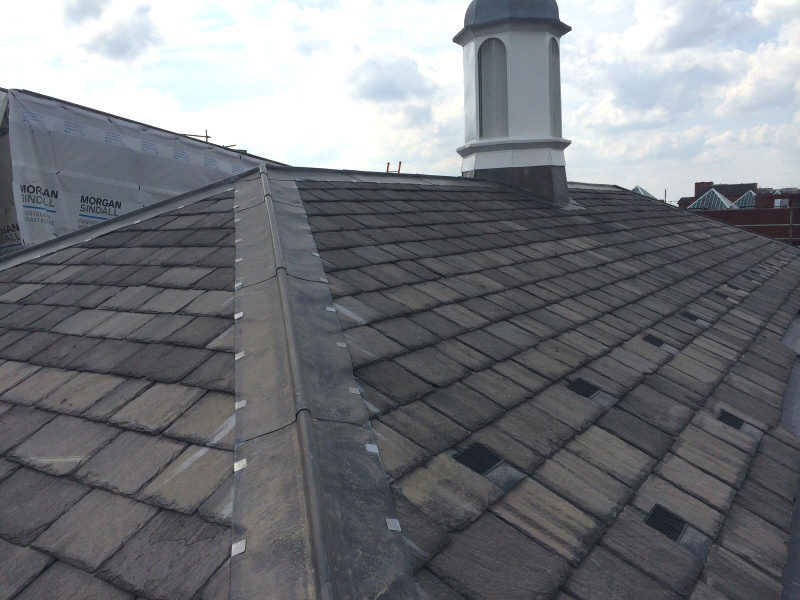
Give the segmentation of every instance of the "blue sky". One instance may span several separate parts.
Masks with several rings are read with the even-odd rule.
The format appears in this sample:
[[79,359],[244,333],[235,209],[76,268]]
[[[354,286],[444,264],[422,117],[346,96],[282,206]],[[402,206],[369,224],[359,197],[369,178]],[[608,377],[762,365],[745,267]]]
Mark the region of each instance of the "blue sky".
[[[210,132],[213,141],[295,165],[377,170],[402,160],[405,171],[456,175],[461,167],[455,149],[464,142],[461,48],[450,41],[461,27],[468,0],[345,0],[248,1],[174,0],[29,0],[4,7],[4,35],[0,43],[0,86],[29,89],[183,133]],[[561,18],[574,28],[561,42],[565,136],[574,141],[566,153],[569,179],[642,187],[671,201],[692,193],[694,181],[752,182],[771,187],[800,186],[800,0],[561,0]]]

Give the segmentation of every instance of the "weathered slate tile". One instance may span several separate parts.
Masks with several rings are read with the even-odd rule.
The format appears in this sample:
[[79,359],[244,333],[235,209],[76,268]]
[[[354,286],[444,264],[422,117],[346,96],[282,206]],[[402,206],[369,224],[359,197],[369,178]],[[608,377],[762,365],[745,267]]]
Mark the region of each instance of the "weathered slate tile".
[[55,475],[66,475],[74,472],[97,451],[120,433],[119,429],[102,424],[68,416],[60,415],[45,425],[12,451],[10,455],[24,464]]
[[771,577],[729,551],[718,545],[714,545],[709,555],[704,574],[705,580],[708,585],[722,592],[731,600],[779,600],[781,596],[781,586],[780,581]]
[[735,488],[708,474],[676,455],[669,453],[657,467],[656,472],[662,477],[677,487],[697,498],[702,500],[723,513],[727,512],[737,493]]
[[52,413],[23,406],[16,406],[0,415],[0,455],[4,453],[26,439],[55,417]]
[[656,463],[655,459],[642,452],[614,435],[598,427],[594,426],[578,436],[568,444],[567,448],[576,455],[603,470],[621,481],[627,485],[635,488],[647,477]]
[[169,383],[177,383],[193,373],[196,369],[215,354],[207,350],[183,347],[166,344],[148,344],[122,361],[115,363],[113,371],[115,373],[132,377],[142,377]]
[[686,427],[676,441],[672,451],[679,456],[698,467],[716,476],[731,485],[738,487],[745,477],[751,458],[748,454],[739,450],[718,438],[691,425]]
[[565,586],[565,590],[581,600],[607,600],[611,598],[618,600],[640,600],[646,598],[650,600],[678,600],[680,596],[636,569],[601,547],[596,547],[592,553],[571,576]]
[[230,452],[192,445],[190,446],[138,494],[149,501],[169,509],[191,514],[207,499],[233,470],[233,454]]
[[673,443],[673,438],[627,412],[615,407],[605,413],[597,422],[599,426],[653,457],[659,460],[669,449]]
[[422,401],[417,401],[399,408],[385,415],[381,419],[384,423],[402,435],[411,440],[432,454],[437,454],[461,441],[469,435],[469,431],[459,425],[442,414],[434,410]]
[[575,565],[588,553],[601,532],[600,522],[537,482],[529,478],[525,478],[491,508],[491,512],[524,533],[529,537]]
[[226,561],[209,580],[203,588],[197,593],[196,600],[229,600],[230,596],[230,580],[231,576],[230,561]]
[[755,564],[764,571],[779,580],[787,560],[789,535],[748,510],[735,505],[729,514],[719,539],[718,543],[725,548]]
[[377,420],[372,420],[370,424],[374,434],[379,450],[382,464],[390,481],[394,480],[404,474],[430,457],[428,452],[413,442]]
[[[90,488],[66,479],[53,477],[25,468],[16,471],[0,483],[0,535],[12,542],[27,545],[45,529],[85,495],[90,492]],[[20,502],[19,498],[25,498],[26,502]]]
[[527,389],[517,384],[510,378],[492,369],[486,369],[486,370],[474,373],[465,378],[461,382],[490,399],[506,409],[516,406],[525,399],[532,395]]
[[728,597],[711,587],[701,581],[698,581],[690,600],[729,600]]
[[156,384],[127,404],[112,416],[110,421],[128,428],[141,431],[160,432],[167,428],[205,393],[204,389],[171,384]]
[[474,443],[480,443],[490,449],[508,463],[523,472],[530,474],[544,459],[528,447],[514,439],[505,432],[493,425],[490,425],[482,428],[459,445],[465,449],[469,447]]
[[759,441],[750,435],[742,431],[726,425],[717,419],[717,415],[705,410],[701,410],[697,412],[692,420],[692,425],[728,443],[742,451],[752,455],[754,454],[759,445]]
[[467,372],[466,368],[432,348],[424,348],[396,358],[395,361],[414,375],[431,384],[439,387],[443,387],[463,377]]
[[550,600],[569,571],[567,562],[546,550],[512,527],[491,514],[487,514],[463,532],[454,536],[454,541],[446,550],[431,561],[429,568],[449,586],[466,597],[478,600],[493,600],[499,598],[510,600]]
[[601,544],[646,574],[683,596],[689,595],[703,566],[702,561],[686,548],[674,542],[645,523],[646,514],[633,508],[628,508],[619,517],[604,535]]
[[152,385],[152,382],[141,379],[128,379],[115,389],[108,393],[83,413],[83,417],[105,421],[132,399],[147,388]]
[[231,527],[234,497],[233,493],[234,481],[234,474],[230,473],[226,479],[202,505],[198,509],[198,513],[210,521],[224,526]]
[[533,402],[536,406],[570,427],[577,431],[582,431],[592,423],[603,412],[603,408],[598,404],[571,391],[563,384],[558,384],[548,388],[534,397]]
[[149,314],[150,319],[143,325],[126,336],[126,338],[136,341],[149,342],[161,342],[178,330],[192,321],[192,317],[180,314],[163,314],[155,315]]
[[372,327],[366,326],[349,329],[345,332],[345,339],[355,368],[399,354],[405,351],[404,347],[390,339]]
[[6,398],[6,391],[15,387],[22,381],[39,371],[39,367],[22,362],[10,361],[5,361],[0,367],[0,393],[2,393],[4,401]]
[[575,431],[563,423],[537,408],[533,400],[520,405],[508,412],[495,422],[495,426],[504,431],[513,438],[529,447],[542,456],[548,456],[562,447],[564,443],[574,435]]
[[125,431],[110,444],[99,452],[76,473],[77,477],[92,485],[104,487],[114,492],[131,495],[139,489],[183,450],[185,445],[165,438],[146,435],[129,431]]
[[111,556],[142,526],[157,513],[157,508],[100,490],[94,490],[84,497],[37,538],[33,545],[63,561],[93,573],[107,559]]
[[52,368],[43,368],[35,372],[35,376],[29,377],[3,394],[3,399],[8,402],[30,406],[39,402],[50,394],[57,388],[77,376],[78,372]]
[[451,539],[449,534],[437,524],[423,514],[401,496],[395,496],[395,505],[412,566],[414,570],[424,567],[428,562],[450,543]]
[[126,380],[120,377],[90,373],[79,373],[78,375],[60,386],[45,396],[43,400],[38,403],[39,407],[57,412],[76,415],[80,415]]
[[405,404],[420,397],[434,388],[430,385],[413,375],[396,363],[389,361],[385,361],[357,369],[356,374],[358,378],[401,404]]
[[226,560],[230,552],[230,534],[228,529],[207,523],[196,517],[189,517],[163,510],[141,530],[109,561],[101,569],[99,576],[118,586],[147,597],[190,600]]
[[544,463],[534,474],[535,479],[574,504],[604,522],[609,522],[617,516],[634,492],[615,478],[566,450],[562,450]]
[[0,539],[0,599],[7,600],[13,597],[52,563],[53,559],[30,548],[17,546]]
[[491,503],[495,502],[502,494],[502,490],[489,481],[448,456],[440,454],[395,482],[392,487],[396,493],[401,495],[424,514],[449,531],[462,529],[481,515]]
[[776,494],[748,478],[737,494],[736,499],[737,504],[745,508],[786,532],[790,532],[794,507],[792,502]]
[[724,515],[710,507],[696,498],[684,492],[658,476],[652,475],[639,489],[631,504],[648,514],[657,503],[687,521],[692,526],[701,531],[710,537],[714,538],[724,522]]
[[60,562],[56,562],[16,598],[20,600],[133,600],[133,596],[85,572]]
[[420,600],[464,600],[464,597],[459,594],[426,569],[421,569],[415,576],[418,585],[418,589]]
[[424,398],[424,402],[436,410],[442,413],[463,427],[471,431],[475,431],[481,427],[493,421],[503,413],[503,409],[498,405],[480,394],[460,383],[455,383],[447,387],[435,391]]
[[233,446],[235,434],[235,397],[230,394],[212,391],[207,393],[182,415],[165,431],[165,435],[190,441],[198,444],[219,447],[224,449],[233,450]]

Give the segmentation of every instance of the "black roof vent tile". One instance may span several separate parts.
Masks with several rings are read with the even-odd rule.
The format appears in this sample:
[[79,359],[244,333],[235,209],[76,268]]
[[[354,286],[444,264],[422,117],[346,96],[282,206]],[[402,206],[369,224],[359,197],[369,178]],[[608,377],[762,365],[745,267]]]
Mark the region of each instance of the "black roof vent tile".
[[681,317],[682,316],[687,319],[692,321],[696,321],[700,318],[699,317],[687,311],[685,311],[681,313]]
[[503,462],[499,456],[486,447],[479,443],[474,443],[466,450],[454,456],[454,459],[458,462],[481,475],[485,475],[494,469]]
[[567,387],[568,389],[586,398],[590,398],[596,394],[601,389],[596,386],[583,379],[578,378],[572,382]]
[[645,335],[643,339],[646,342],[657,347],[661,347],[665,344],[664,340],[652,335]]
[[686,530],[688,523],[680,517],[658,504],[656,504],[651,511],[646,520],[646,524],[660,532],[672,540],[678,542]]
[[724,410],[723,409],[717,418],[717,420],[735,429],[740,430],[745,425],[745,421],[739,417],[735,415]]

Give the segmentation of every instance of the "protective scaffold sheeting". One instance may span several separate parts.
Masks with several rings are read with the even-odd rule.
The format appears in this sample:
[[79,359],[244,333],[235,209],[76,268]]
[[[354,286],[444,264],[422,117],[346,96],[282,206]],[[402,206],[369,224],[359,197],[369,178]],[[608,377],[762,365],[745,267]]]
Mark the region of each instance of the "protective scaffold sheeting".
[[[0,253],[6,253],[102,222],[182,193],[215,183],[257,166],[260,161],[253,157],[74,105],[17,90],[8,90],[10,159],[12,174],[13,210],[2,211],[9,203],[0,187],[0,231],[6,231],[6,238],[18,225],[17,240],[9,239],[0,244]],[[0,144],[0,165],[4,159]]]

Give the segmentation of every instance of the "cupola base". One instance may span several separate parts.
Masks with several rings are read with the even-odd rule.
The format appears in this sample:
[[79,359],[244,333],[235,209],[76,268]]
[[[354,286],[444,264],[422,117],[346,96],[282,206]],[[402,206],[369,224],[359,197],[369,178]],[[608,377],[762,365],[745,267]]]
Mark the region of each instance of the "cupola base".
[[570,201],[565,166],[543,166],[511,167],[502,168],[480,169],[465,172],[461,175],[466,178],[483,179],[502,183],[523,189],[540,198],[550,204],[561,206],[569,205]]

